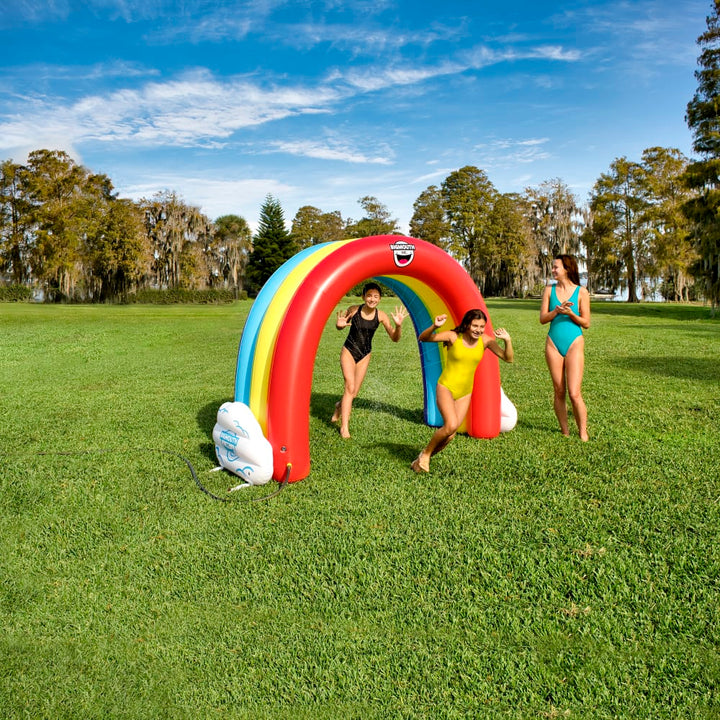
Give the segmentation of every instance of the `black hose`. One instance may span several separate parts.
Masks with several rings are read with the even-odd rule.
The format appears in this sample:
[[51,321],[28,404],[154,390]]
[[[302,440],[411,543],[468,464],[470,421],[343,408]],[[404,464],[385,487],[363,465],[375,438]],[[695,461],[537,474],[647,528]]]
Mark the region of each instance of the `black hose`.
[[[192,463],[184,456],[177,452],[168,450],[145,448],[136,448],[134,449],[122,450],[104,449],[77,451],[45,451],[37,453],[37,455],[45,456],[50,455],[61,455],[65,456],[89,454],[116,453],[129,453],[144,452],[161,453],[179,458],[186,464],[196,484],[201,491],[217,501],[224,502],[232,502],[229,498],[218,496],[203,486]],[[282,491],[287,484],[289,480],[291,465],[287,465],[285,478],[281,481],[279,489],[265,496],[251,499],[252,502],[256,502],[266,500],[276,496]]]

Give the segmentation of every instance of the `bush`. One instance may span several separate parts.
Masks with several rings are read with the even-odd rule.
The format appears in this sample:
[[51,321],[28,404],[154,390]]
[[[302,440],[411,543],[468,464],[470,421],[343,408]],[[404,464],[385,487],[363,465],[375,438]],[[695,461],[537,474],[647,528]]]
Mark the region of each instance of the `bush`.
[[231,303],[237,300],[247,299],[247,292],[234,289],[213,289],[200,290],[180,289],[143,289],[127,296],[126,302],[130,304],[158,304],[162,305],[173,304],[222,304]]
[[15,285],[4,286],[0,286],[0,302],[27,302],[33,300],[33,289],[26,286],[14,284]]

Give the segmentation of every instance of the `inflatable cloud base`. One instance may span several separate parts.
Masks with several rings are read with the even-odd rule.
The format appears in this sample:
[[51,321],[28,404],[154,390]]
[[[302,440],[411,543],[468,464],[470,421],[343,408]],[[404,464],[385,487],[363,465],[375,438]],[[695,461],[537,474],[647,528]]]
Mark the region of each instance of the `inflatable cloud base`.
[[273,477],[273,450],[268,440],[264,437],[261,427],[248,406],[241,402],[226,402],[218,410],[216,423],[212,434],[216,455],[220,466],[240,477],[249,485],[264,485]]

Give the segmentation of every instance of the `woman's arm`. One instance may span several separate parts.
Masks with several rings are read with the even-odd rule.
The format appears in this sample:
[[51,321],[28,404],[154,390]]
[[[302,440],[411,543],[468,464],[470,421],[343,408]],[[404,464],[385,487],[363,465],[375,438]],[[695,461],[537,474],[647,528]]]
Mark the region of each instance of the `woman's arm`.
[[340,330],[348,326],[353,316],[357,310],[359,306],[351,306],[345,311],[338,311],[336,319],[336,329]]
[[454,331],[434,332],[445,324],[448,315],[443,314],[436,317],[433,325],[422,331],[418,336],[418,340],[421,342],[448,342],[453,343],[457,339],[457,335]]
[[545,324],[553,320],[559,314],[557,310],[549,311],[549,303],[551,291],[551,286],[547,285],[544,291],[541,303],[540,316],[539,318],[540,324]]
[[585,287],[581,287],[579,294],[579,314],[570,314],[571,319],[583,328],[588,329],[591,323],[590,299],[588,291]]
[[395,326],[393,327],[386,313],[382,311],[378,311],[378,319],[382,324],[393,342],[398,342],[401,335],[401,329],[402,323],[407,316],[407,312],[403,305],[400,308],[396,307],[392,315]]
[[[489,349],[500,358],[508,363],[512,363],[514,359],[514,351],[511,338],[508,332],[503,328],[499,328],[494,331],[494,337],[483,335],[483,341],[485,348]],[[504,347],[500,346],[496,338],[502,339],[504,343]]]

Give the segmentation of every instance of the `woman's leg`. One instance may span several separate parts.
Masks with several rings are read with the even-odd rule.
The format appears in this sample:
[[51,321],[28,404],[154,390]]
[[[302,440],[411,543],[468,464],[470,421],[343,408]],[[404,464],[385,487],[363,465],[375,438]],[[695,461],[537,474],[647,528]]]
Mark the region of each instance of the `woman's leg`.
[[435,430],[428,444],[421,452],[418,457],[412,464],[412,468],[417,472],[428,472],[431,456],[438,453],[452,441],[470,406],[471,395],[467,395],[457,400],[454,399],[449,389],[438,383],[436,393],[438,407],[443,418],[443,425]]
[[568,436],[569,432],[566,400],[565,359],[559,352],[549,338],[546,340],[545,353],[546,361],[551,375],[554,393],[554,410],[560,426],[562,434]]
[[580,437],[584,442],[589,439],[587,428],[587,412],[585,403],[581,393],[581,388],[584,371],[584,337],[578,337],[572,344],[567,353],[565,360],[567,383],[567,390],[572,404],[573,412],[579,432]]
[[344,380],[344,393],[340,403],[340,435],[344,438],[350,438],[349,425],[349,419],[352,407],[353,400],[358,394],[366,374],[370,359],[370,353],[357,363],[356,363],[348,349],[344,347],[341,350],[340,362]]

